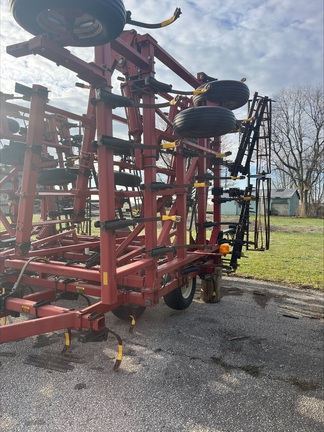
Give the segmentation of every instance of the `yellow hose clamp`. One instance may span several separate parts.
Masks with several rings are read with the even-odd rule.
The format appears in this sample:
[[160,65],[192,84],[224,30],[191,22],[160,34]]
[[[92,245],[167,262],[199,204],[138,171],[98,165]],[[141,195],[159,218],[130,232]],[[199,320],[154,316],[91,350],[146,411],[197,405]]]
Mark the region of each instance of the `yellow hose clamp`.
[[248,123],[252,121],[253,119],[254,121],[254,117],[252,117],[242,120],[242,123]]
[[176,146],[176,142],[166,142],[162,144],[162,148],[164,149],[168,149],[175,148]]
[[171,18],[162,22],[161,23],[161,27],[164,27],[169,25],[173,23],[175,19],[173,18],[175,17],[171,17]]
[[50,263],[50,259],[46,257],[44,257],[38,256],[40,257],[36,257],[32,260],[35,261],[42,261],[46,263]]
[[167,221],[180,222],[182,221],[182,217],[180,216],[176,216],[178,215],[171,216],[163,215],[162,217],[162,221]]
[[181,95],[176,95],[173,99],[169,101],[169,105],[172,106],[176,105],[177,103],[181,101],[182,97]]
[[206,87],[201,88],[203,89],[196,89],[193,91],[193,95],[197,95],[202,94],[208,91],[208,88]]

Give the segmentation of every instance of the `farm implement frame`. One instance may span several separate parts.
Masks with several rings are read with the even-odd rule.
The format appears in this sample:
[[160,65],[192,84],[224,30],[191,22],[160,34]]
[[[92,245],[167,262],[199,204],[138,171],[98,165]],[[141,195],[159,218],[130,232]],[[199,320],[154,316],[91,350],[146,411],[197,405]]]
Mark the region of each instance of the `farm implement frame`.
[[[66,330],[66,346],[70,345],[71,331],[78,331],[81,342],[107,339],[107,311],[133,322],[149,306],[156,306],[162,297],[171,309],[186,309],[194,297],[197,277],[201,277],[204,301],[220,301],[221,272],[235,270],[244,246],[263,250],[269,248],[269,196],[271,100],[256,94],[250,99],[248,118],[238,121],[232,112],[249,102],[249,90],[243,81],[219,81],[201,72],[194,76],[160,46],[151,35],[123,29],[116,35],[106,36],[106,40],[93,41],[88,34],[75,43],[76,33],[62,33],[54,28],[52,35],[27,26],[20,14],[23,3],[15,1],[12,6],[16,20],[36,37],[7,47],[8,54],[14,57],[38,55],[75,73],[78,78],[76,93],[89,93],[86,114],[75,114],[49,104],[49,89],[37,83],[30,87],[16,83],[15,95],[1,93],[1,121],[0,138],[5,144],[0,151],[1,172],[0,189],[4,197],[0,211],[0,264],[1,280],[0,313],[3,322],[0,331],[1,343],[59,330]],[[227,229],[221,221],[221,203],[227,200],[239,202],[241,209],[240,218]],[[236,158],[228,162],[231,152],[222,152],[220,135],[239,134],[240,142]],[[94,46],[94,61],[89,63],[74,55],[63,46],[72,45]],[[190,90],[180,91],[154,77],[164,67]],[[83,296],[89,304],[80,311],[56,305],[57,300],[75,300]],[[50,13],[66,18],[72,12],[62,8],[56,11],[33,10],[46,22]],[[245,177],[249,182],[245,189],[221,187],[223,180],[240,180]],[[249,234],[249,217],[252,202],[257,202],[253,240]],[[146,26],[129,18],[126,13],[125,23]],[[28,318],[8,323],[7,316]],[[106,6],[122,5],[122,2],[106,0]],[[180,16],[177,9],[169,24]],[[250,167],[256,165],[252,175]]]

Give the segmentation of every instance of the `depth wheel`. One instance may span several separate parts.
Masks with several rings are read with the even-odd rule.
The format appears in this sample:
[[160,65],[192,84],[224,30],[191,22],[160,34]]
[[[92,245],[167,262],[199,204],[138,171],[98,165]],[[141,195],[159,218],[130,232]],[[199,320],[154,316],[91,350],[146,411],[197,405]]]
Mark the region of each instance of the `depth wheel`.
[[122,0],[9,0],[10,7],[13,15],[18,24],[33,35],[38,35],[46,33],[59,40],[63,45],[76,46],[91,46],[102,45],[118,37],[122,32],[126,22],[126,12]]
[[125,172],[114,171],[114,177],[115,185],[127,187],[136,187],[140,186],[141,182],[141,177],[137,175]]
[[131,316],[134,316],[135,319],[139,318],[145,312],[146,308],[146,307],[134,304],[129,304],[131,305],[122,305],[112,310],[112,312],[115,316],[124,321],[129,321],[131,320]]
[[187,282],[164,296],[164,300],[167,305],[171,308],[177,310],[183,310],[189,307],[192,302],[195,293],[196,287],[196,277],[187,280]]
[[9,131],[14,134],[18,133],[20,129],[20,125],[19,125],[18,121],[15,120],[11,118],[7,118],[8,126]]
[[224,135],[228,133],[236,131],[236,119],[233,113],[227,108],[215,106],[202,106],[185,109],[176,115],[173,122],[174,132],[178,137],[197,138],[207,138]]
[[211,102],[223,107],[233,110],[237,109],[243,106],[248,102],[250,93],[248,88],[246,84],[240,81],[228,80],[222,81],[212,81],[197,88],[200,89],[207,89],[207,91],[203,93],[193,96],[193,104],[196,106],[206,105],[206,101]]
[[10,141],[9,145],[4,147],[0,149],[0,163],[9,165],[18,166],[23,165],[24,163],[25,153],[26,147],[25,143],[18,142],[14,141]]
[[56,185],[61,186],[66,185],[73,182],[77,179],[77,174],[74,173],[65,168],[54,168],[52,169],[47,169],[39,173],[38,179],[37,183],[44,186],[54,186]]

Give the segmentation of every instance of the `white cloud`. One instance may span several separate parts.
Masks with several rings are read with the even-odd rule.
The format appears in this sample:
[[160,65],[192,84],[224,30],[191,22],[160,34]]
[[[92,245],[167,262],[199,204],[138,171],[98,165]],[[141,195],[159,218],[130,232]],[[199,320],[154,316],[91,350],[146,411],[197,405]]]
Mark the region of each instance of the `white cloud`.
[[[136,27],[139,33],[149,32],[163,48],[194,75],[201,71],[220,79],[239,79],[246,76],[251,93],[257,91],[272,97],[280,88],[299,83],[306,84],[323,83],[323,7],[322,0],[314,0],[307,2],[300,0],[248,0],[241,2],[234,0],[181,0],[175,1],[145,0],[124,0],[126,10],[132,10],[132,19],[147,22],[158,22],[171,16],[176,6],[181,7],[183,13],[178,21],[168,27],[149,31]],[[5,47],[27,40],[32,37],[17,24],[11,14],[7,2],[1,2],[1,49],[0,53],[1,67],[1,91],[12,94],[15,81],[29,86],[35,83],[47,86],[50,90],[51,104],[59,104],[81,113],[86,110],[87,92],[75,88],[75,74],[38,56],[28,56],[17,59],[5,53]],[[189,88],[170,71],[158,66],[156,79],[173,84],[174,88]],[[75,54],[79,55],[86,61],[92,61],[92,48],[67,48]],[[133,27],[126,24],[125,30]]]

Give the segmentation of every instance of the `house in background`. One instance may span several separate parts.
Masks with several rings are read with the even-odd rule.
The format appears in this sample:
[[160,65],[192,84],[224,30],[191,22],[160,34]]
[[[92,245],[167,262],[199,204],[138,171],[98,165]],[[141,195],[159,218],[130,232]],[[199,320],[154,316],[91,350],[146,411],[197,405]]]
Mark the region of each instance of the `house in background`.
[[300,196],[296,189],[271,189],[271,215],[282,216],[296,216],[298,213],[299,204]]
[[[299,201],[300,197],[298,191],[295,189],[272,189],[271,194],[270,209],[271,215],[282,216],[296,216],[298,213]],[[241,211],[241,207],[239,205],[236,201],[228,201],[221,204],[221,214],[226,215],[240,215]],[[251,214],[255,213],[255,202],[252,201],[250,206]],[[224,198],[229,197],[225,193],[223,196]]]

